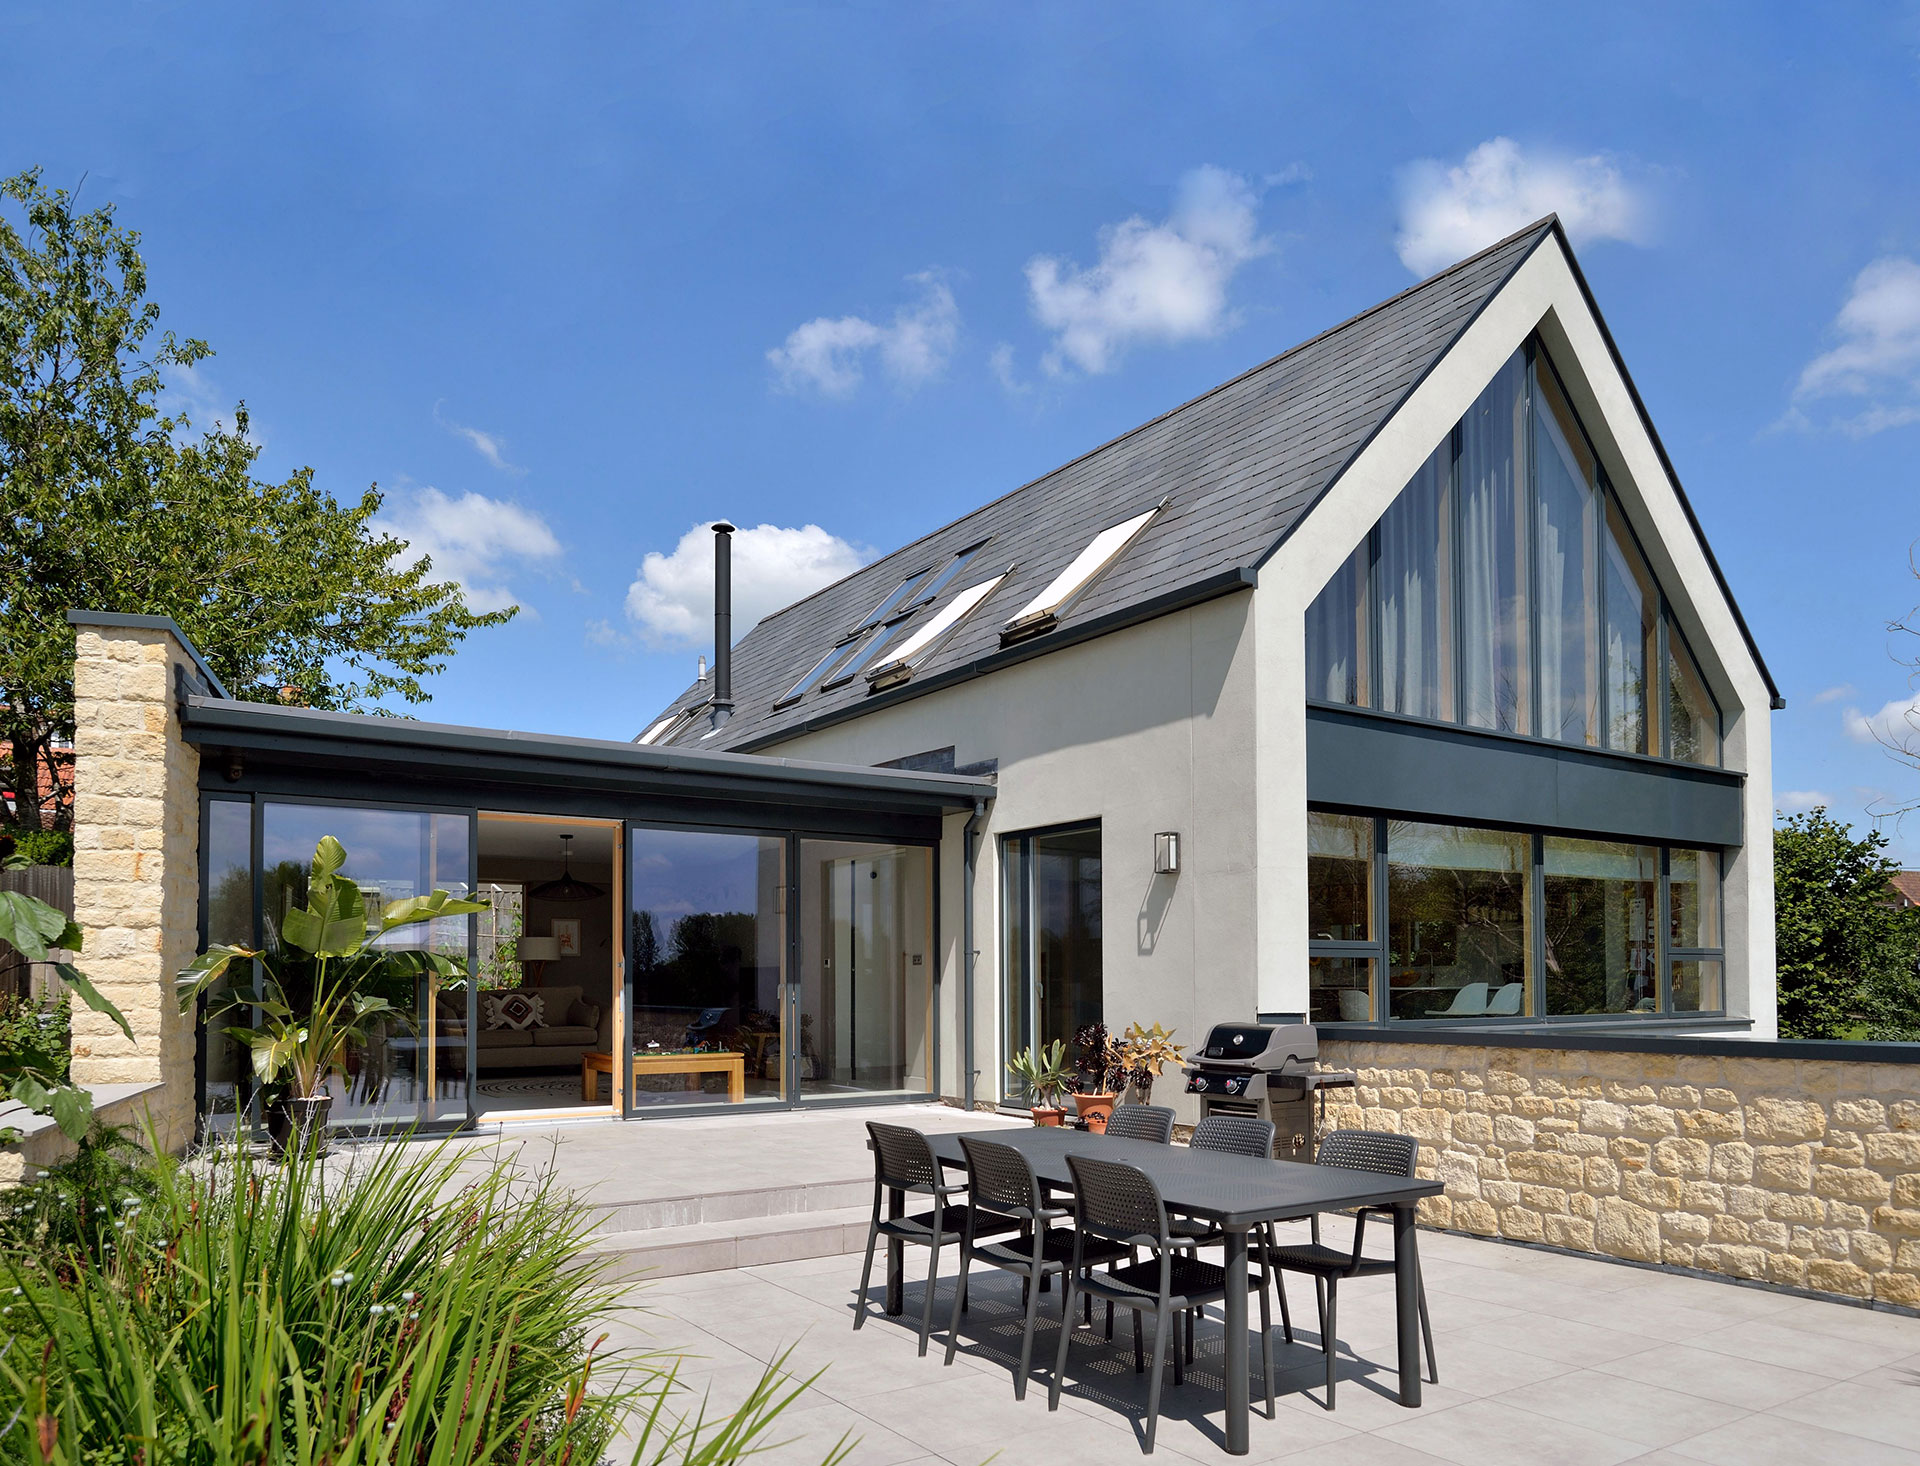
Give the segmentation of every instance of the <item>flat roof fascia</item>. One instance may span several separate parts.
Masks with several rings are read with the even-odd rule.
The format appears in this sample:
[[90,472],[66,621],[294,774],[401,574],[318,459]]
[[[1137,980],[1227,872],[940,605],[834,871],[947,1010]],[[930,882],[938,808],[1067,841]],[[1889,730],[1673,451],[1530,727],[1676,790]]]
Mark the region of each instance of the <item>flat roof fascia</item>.
[[1626,1031],[1624,1025],[1608,1024],[1603,1030],[1574,1020],[1559,1025],[1534,1023],[1515,1029],[1448,1027],[1431,1023],[1329,1023],[1316,1026],[1320,1039],[1346,1042],[1685,1055],[1709,1057],[1805,1060],[1920,1066],[1920,1043],[1749,1038],[1723,1031],[1744,1021],[1736,1018],[1711,1020],[1724,1030],[1716,1034],[1674,1032],[1650,1019],[1645,1032]]
[[74,609],[68,611],[66,619],[74,627],[88,626],[125,629],[162,630],[174,636],[217,697],[227,699],[231,696],[193,642],[172,618],[166,616],[107,612]]
[[837,792],[878,796],[906,803],[961,811],[996,795],[993,781],[965,776],[842,765],[759,755],[657,748],[623,742],[419,722],[197,697],[189,697],[182,716],[189,742],[291,751],[296,744],[337,754],[356,749],[415,762],[437,756],[460,760],[462,773],[503,774],[517,765],[561,765],[587,778],[595,768],[625,781],[646,776],[755,789],[758,797],[779,797],[798,790],[820,797]]

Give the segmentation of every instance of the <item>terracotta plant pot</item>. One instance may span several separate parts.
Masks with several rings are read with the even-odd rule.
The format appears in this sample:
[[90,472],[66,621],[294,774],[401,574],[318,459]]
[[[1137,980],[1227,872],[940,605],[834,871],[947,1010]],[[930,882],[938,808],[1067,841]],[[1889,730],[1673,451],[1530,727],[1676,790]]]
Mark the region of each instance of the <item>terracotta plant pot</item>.
[[267,1115],[269,1135],[275,1154],[283,1157],[298,1150],[320,1150],[324,1148],[332,1095],[322,1095],[309,1098],[285,1098],[269,1106]]
[[1063,1123],[1065,1113],[1062,1108],[1035,1106],[1031,1110],[1034,1126],[1043,1126],[1060,1127]]
[[1118,1097],[1111,1093],[1075,1094],[1074,1099],[1077,1113],[1089,1132],[1104,1133]]

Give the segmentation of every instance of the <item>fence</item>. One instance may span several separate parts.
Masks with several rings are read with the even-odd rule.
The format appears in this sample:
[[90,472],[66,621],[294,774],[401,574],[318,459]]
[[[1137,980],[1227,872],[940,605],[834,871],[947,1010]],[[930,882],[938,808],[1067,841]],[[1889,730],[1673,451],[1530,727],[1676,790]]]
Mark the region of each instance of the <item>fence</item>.
[[[18,891],[44,902],[71,917],[74,910],[73,869],[60,866],[29,866],[13,870],[0,870],[0,890]],[[11,945],[0,940],[0,994],[24,997],[39,996],[59,986],[47,963],[28,963]]]

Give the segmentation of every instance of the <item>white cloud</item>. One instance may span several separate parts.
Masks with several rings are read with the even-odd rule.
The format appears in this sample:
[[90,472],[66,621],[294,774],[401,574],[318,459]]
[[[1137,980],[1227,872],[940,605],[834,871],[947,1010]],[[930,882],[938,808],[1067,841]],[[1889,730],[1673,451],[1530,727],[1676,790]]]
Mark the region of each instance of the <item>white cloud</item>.
[[477,611],[498,610],[519,602],[506,582],[510,571],[557,559],[562,548],[543,518],[517,505],[469,491],[456,498],[428,485],[387,506],[375,522],[375,528],[408,542],[395,560],[409,566],[423,556],[431,558],[431,580],[461,584],[470,607]]
[[[732,541],[733,629],[736,640],[764,616],[856,570],[870,558],[852,544],[814,524],[794,528],[765,524],[736,531]],[[705,646],[712,629],[713,537],[710,522],[689,528],[671,554],[648,552],[627,592],[625,608],[644,641],[657,648]]]
[[1556,213],[1574,243],[1609,239],[1643,244],[1650,226],[1649,205],[1638,189],[1627,182],[1616,163],[1602,155],[1571,157],[1540,148],[1527,153],[1511,138],[1495,137],[1475,147],[1461,163],[1450,166],[1437,159],[1416,160],[1400,173],[1400,230],[1396,243],[1400,260],[1416,275],[1424,276],[1479,251],[1549,213]]
[[505,440],[498,435],[448,420],[442,416],[436,402],[433,413],[434,421],[449,432],[464,439],[496,469],[515,475],[524,474],[526,469],[507,461]]
[[1790,813],[1799,813],[1818,807],[1831,807],[1834,802],[1832,796],[1821,790],[1786,790],[1775,792],[1775,805],[1777,809]]
[[959,333],[959,313],[952,291],[936,272],[927,271],[908,278],[922,288],[919,300],[896,311],[891,325],[881,326],[861,317],[815,318],[792,331],[782,346],[767,351],[767,358],[777,374],[780,388],[792,392],[810,389],[828,397],[850,396],[862,383],[867,355],[877,352],[884,373],[902,390],[912,390],[941,373],[951,356]]
[[1011,395],[1022,396],[1031,391],[1031,384],[1021,381],[1015,369],[1015,352],[1011,343],[1001,342],[994,348],[989,357],[989,368],[1000,386]]
[[1902,743],[1920,736],[1920,692],[1906,699],[1889,701],[1876,712],[1869,714],[1850,706],[1844,711],[1843,722],[1848,736],[1861,743]]
[[1181,180],[1171,216],[1157,225],[1137,215],[1101,229],[1099,261],[1088,268],[1053,256],[1035,256],[1026,267],[1032,313],[1055,337],[1041,363],[1049,373],[1060,374],[1070,365],[1090,374],[1111,371],[1127,348],[1138,342],[1177,342],[1215,336],[1233,324],[1227,289],[1240,267],[1271,249],[1271,242],[1257,234],[1256,196],[1243,178],[1211,165],[1192,170]]
[[1815,706],[1835,701],[1852,694],[1855,690],[1852,684],[1841,684],[1826,688],[1814,695],[1810,700]]
[[1802,372],[1794,392],[1796,423],[1812,426],[1806,405],[1824,399],[1846,399],[1860,406],[1858,413],[1837,418],[1828,424],[1857,437],[1920,421],[1920,263],[1902,256],[1886,256],[1867,265],[1856,278],[1831,330],[1838,344],[1813,359]]

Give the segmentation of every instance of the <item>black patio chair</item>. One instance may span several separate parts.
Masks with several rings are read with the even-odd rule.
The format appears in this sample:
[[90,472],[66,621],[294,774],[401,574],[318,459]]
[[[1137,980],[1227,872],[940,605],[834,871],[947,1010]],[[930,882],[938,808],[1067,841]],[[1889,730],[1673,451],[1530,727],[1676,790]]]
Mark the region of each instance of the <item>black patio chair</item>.
[[[1154,1314],[1152,1361],[1144,1451],[1152,1454],[1156,1432],[1167,1334],[1179,1315],[1226,1297],[1226,1270],[1179,1248],[1170,1233],[1166,1206],[1153,1180],[1137,1166],[1071,1153],[1066,1157],[1075,1187],[1075,1250],[1065,1281],[1062,1330],[1049,1392],[1049,1410],[1058,1409],[1071,1332],[1067,1325],[1076,1293],[1083,1292],[1133,1311],[1136,1372],[1142,1369],[1142,1315],[1149,1310]],[[1114,1266],[1103,1275],[1086,1261],[1088,1247],[1098,1241],[1149,1252],[1141,1262]],[[1275,1417],[1270,1319],[1265,1290],[1260,1293],[1262,1367],[1269,1418]],[[1183,1351],[1175,1344],[1173,1362],[1176,1387],[1184,1382]]]
[[[1326,1366],[1326,1409],[1333,1410],[1336,1372],[1337,1286],[1340,1279],[1393,1274],[1394,1259],[1363,1256],[1365,1225],[1369,1213],[1392,1219],[1391,1207],[1356,1208],[1351,1252],[1321,1243],[1318,1215],[1312,1218],[1310,1244],[1271,1247],[1268,1252],[1277,1271],[1284,1320],[1287,1316],[1284,1274],[1292,1270],[1314,1276]],[[1342,1129],[1328,1134],[1317,1149],[1316,1164],[1408,1177],[1415,1176],[1419,1145],[1417,1139],[1399,1134]],[[1439,1382],[1427,1302],[1415,1252],[1415,1269],[1418,1311],[1431,1383]],[[1292,1341],[1290,1324],[1285,1335]]]
[[[966,1307],[970,1263],[978,1261],[1022,1277],[1024,1317],[1019,1365],[1014,1384],[1016,1400],[1023,1399],[1031,1367],[1032,1348],[1042,1281],[1067,1269],[1073,1261],[1075,1240],[1072,1229],[1051,1225],[1072,1215],[1069,1208],[1048,1205],[1028,1159],[1015,1147],[965,1135],[960,1140],[968,1165],[968,1208],[960,1250],[960,1266],[945,1362],[951,1366],[957,1350],[960,1319]],[[984,1241],[977,1232],[980,1220],[1010,1218],[1022,1224],[1021,1236],[1002,1241]],[[1126,1249],[1114,1243],[1092,1242],[1083,1249],[1090,1266],[1126,1257]],[[1092,1294],[1085,1295],[1086,1318],[1091,1322]],[[1111,1333],[1112,1304],[1108,1304],[1108,1337]],[[1068,1327],[1068,1317],[1063,1311],[1062,1324]]]
[[[853,1328],[858,1331],[867,1318],[867,1298],[876,1247],[881,1237],[928,1247],[930,1256],[919,1334],[919,1355],[926,1354],[937,1282],[939,1253],[944,1244],[960,1244],[969,1220],[969,1205],[955,1199],[965,1191],[965,1184],[949,1185],[923,1133],[908,1127],[871,1121],[867,1123],[875,1158],[875,1189],[872,1215]],[[934,1204],[929,1212],[892,1218],[883,1214],[888,1191],[896,1189],[909,1194],[932,1196]],[[983,1213],[973,1219],[973,1236],[985,1236],[1020,1230],[1021,1223],[1012,1217]]]
[[[1211,1115],[1197,1122],[1188,1145],[1193,1150],[1235,1155],[1253,1159],[1272,1159],[1276,1130],[1271,1122],[1248,1115]],[[1168,1219],[1175,1245],[1194,1249],[1224,1242],[1223,1230],[1209,1221],[1175,1214]],[[1258,1227],[1249,1252],[1260,1266],[1259,1285],[1264,1293],[1272,1277],[1266,1250],[1275,1242],[1271,1223]],[[1289,1343],[1293,1339],[1284,1292],[1280,1293],[1283,1323]],[[1194,1314],[1187,1315],[1187,1357],[1192,1361]]]
[[1108,1136],[1166,1144],[1171,1142],[1175,1113],[1171,1108],[1140,1104],[1119,1105],[1111,1112],[1105,1132]]

